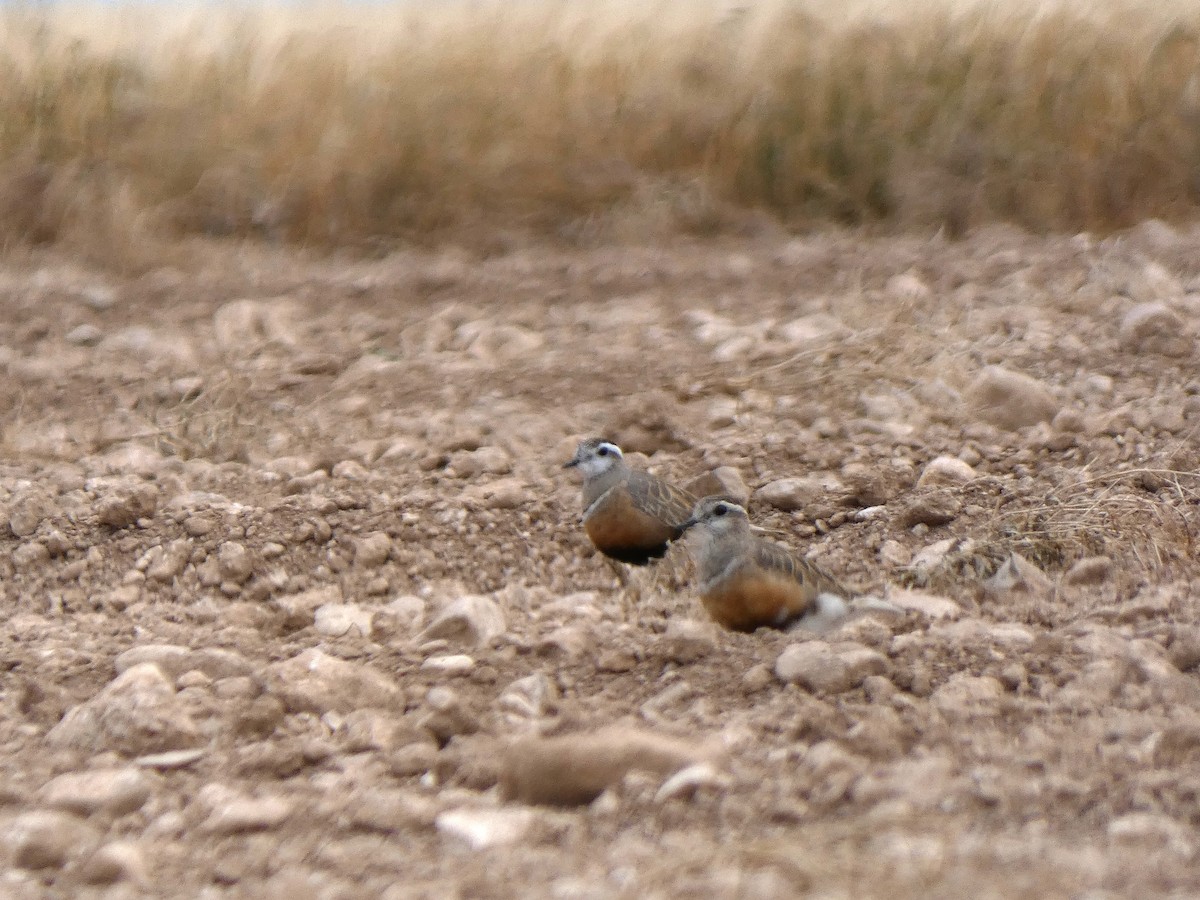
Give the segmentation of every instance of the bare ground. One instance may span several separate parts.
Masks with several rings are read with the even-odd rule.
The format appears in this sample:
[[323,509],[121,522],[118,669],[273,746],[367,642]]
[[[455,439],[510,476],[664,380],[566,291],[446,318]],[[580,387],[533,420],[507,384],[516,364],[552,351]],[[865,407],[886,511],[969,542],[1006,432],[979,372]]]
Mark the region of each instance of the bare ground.
[[[0,462],[0,892],[7,896],[565,897],[1182,896],[1200,892],[1200,696],[1197,549],[1200,400],[1200,235],[1149,223],[1123,236],[1039,238],[993,228],[960,243],[841,234],[594,250],[519,250],[486,259],[453,250],[342,264],[252,250],[212,249],[193,273],[165,269],[123,281],[47,256],[0,269],[3,441]],[[719,632],[689,593],[684,551],[625,591],[577,528],[578,488],[560,467],[580,435],[608,433],[658,472],[683,482],[721,464],[735,467],[752,490],[791,477],[795,512],[753,497],[750,514],[784,542],[848,581],[914,607],[903,617],[862,619],[822,638],[821,666],[789,683],[775,661],[808,634]],[[551,799],[567,800],[571,779],[599,764],[601,794],[588,804],[539,805],[511,783],[520,769]],[[464,621],[441,615],[465,595],[483,596]],[[583,745],[517,744],[519,737],[575,735]]]

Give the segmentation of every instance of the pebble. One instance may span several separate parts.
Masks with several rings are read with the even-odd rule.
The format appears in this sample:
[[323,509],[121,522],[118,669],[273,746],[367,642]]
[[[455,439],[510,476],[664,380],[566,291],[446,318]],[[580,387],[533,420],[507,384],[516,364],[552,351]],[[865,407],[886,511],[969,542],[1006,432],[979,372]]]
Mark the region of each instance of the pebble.
[[96,346],[103,338],[103,332],[96,326],[89,323],[83,323],[73,328],[65,334],[64,340],[68,343],[80,346]]
[[512,469],[512,457],[500,447],[486,446],[472,451],[459,451],[451,454],[447,469],[448,473],[460,478],[468,478],[480,475],[507,475]]
[[65,812],[46,810],[35,810],[18,815],[4,830],[4,845],[12,864],[23,869],[38,869],[61,868],[75,854],[94,839],[94,831],[78,818]]
[[785,683],[797,683],[814,692],[834,694],[850,690],[861,684],[867,676],[883,674],[887,667],[886,657],[870,648],[856,645],[849,649],[835,650],[829,643],[814,640],[790,645],[777,658],[774,668],[776,676]]
[[994,716],[999,700],[1004,696],[1004,687],[998,679],[990,676],[976,676],[963,672],[957,672],[933,692],[929,700],[944,716],[956,720],[968,720],[973,718]]
[[471,673],[476,667],[476,661],[470,656],[463,654],[442,655],[432,656],[424,660],[421,666],[421,671],[428,671],[448,676],[462,676]]
[[90,700],[69,710],[47,734],[46,739],[51,746],[95,752],[109,750],[134,755],[193,747],[201,741],[201,735],[187,707],[177,698],[174,685],[156,664],[142,663],[128,668]]
[[283,614],[285,626],[295,629],[302,628],[314,624],[316,610],[325,604],[340,604],[343,598],[340,588],[335,585],[328,585],[299,592],[276,597],[273,602],[276,608]]
[[373,611],[354,604],[333,603],[322,605],[316,609],[314,617],[314,630],[323,635],[333,637],[355,637],[366,639],[371,638],[373,627]]
[[1036,595],[1046,595],[1054,588],[1051,579],[1034,564],[1019,554],[1013,552],[996,573],[982,583],[986,591],[994,595],[1017,593]]
[[922,491],[905,498],[897,512],[897,521],[902,527],[911,528],[920,525],[934,527],[946,524],[954,520],[961,512],[962,502],[950,489],[936,488]]
[[140,756],[133,761],[136,766],[163,771],[185,768],[200,760],[207,754],[207,750],[199,748],[185,750],[171,751]]
[[756,664],[747,670],[742,677],[743,687],[749,692],[757,692],[765,689],[771,685],[775,680],[772,669],[764,664]]
[[8,525],[14,536],[24,538],[33,534],[45,519],[49,518],[55,514],[55,506],[50,497],[40,488],[35,487],[19,490],[8,505]]
[[919,590],[893,588],[888,594],[888,601],[901,609],[914,611],[930,619],[957,619],[962,613],[961,607],[954,601],[945,597]]
[[300,311],[297,303],[287,296],[265,299],[238,299],[226,303],[216,310],[213,316],[214,335],[219,348],[226,352],[246,355],[265,343],[274,343],[287,347],[295,347],[298,342],[295,323]]
[[463,502],[489,509],[509,510],[521,507],[530,499],[530,490],[523,479],[516,477],[506,477],[467,486],[462,493]]
[[79,876],[84,883],[96,885],[105,884],[114,884],[124,880],[140,886],[147,882],[147,868],[144,853],[140,845],[131,841],[117,840],[101,846],[80,865]]
[[347,712],[361,708],[373,707],[385,709],[403,708],[405,694],[392,679],[368,665],[335,658],[317,649],[310,649],[292,658],[267,666],[262,673],[272,693],[279,698],[289,712],[312,712],[322,715],[330,711]]
[[969,465],[956,457],[940,456],[928,462],[917,482],[917,488],[955,486],[965,484],[974,479],[977,475],[976,471]]
[[1062,584],[1070,586],[1093,586],[1101,584],[1107,581],[1113,576],[1115,569],[1115,561],[1107,556],[1093,556],[1081,559],[1074,564],[1062,575]]
[[552,710],[558,699],[558,691],[553,681],[543,673],[536,673],[518,679],[510,683],[501,693],[497,700],[497,705],[510,720],[524,721],[536,719],[545,715]]
[[885,471],[881,471],[878,467],[856,462],[844,464],[841,470],[840,475],[850,500],[858,506],[864,508],[878,507],[887,504],[895,496],[898,486],[895,478]]
[[203,832],[224,835],[272,829],[281,825],[292,815],[295,805],[292,800],[279,796],[252,797],[240,795],[220,784],[209,784],[200,790],[196,800],[212,810],[200,827]]
[[655,803],[663,803],[678,797],[692,797],[702,788],[724,789],[732,783],[731,778],[709,762],[702,762],[687,767],[668,777],[659,788],[654,797]]
[[191,670],[197,670],[214,680],[230,677],[250,675],[253,670],[252,664],[237,652],[223,648],[207,648],[195,650],[176,645],[158,644],[147,644],[131,648],[118,655],[113,664],[117,672],[122,673],[137,665],[149,663],[155,665],[172,680]]
[[909,565],[912,559],[912,554],[898,541],[894,539],[886,539],[880,546],[877,552],[877,556],[880,562],[886,565],[894,567],[900,567]]
[[770,482],[758,489],[755,493],[756,497],[774,508],[786,511],[798,511],[812,505],[824,497],[827,490],[825,483],[814,477],[791,477]]
[[1156,354],[1169,357],[1185,357],[1194,350],[1195,340],[1190,334],[1182,318],[1165,303],[1155,301],[1136,305],[1121,319],[1119,334],[1123,347],[1139,354]]
[[11,552],[10,558],[14,567],[18,570],[22,571],[41,566],[50,560],[50,553],[46,546],[38,541],[21,543]]
[[483,595],[465,595],[451,602],[434,617],[421,634],[421,640],[447,639],[475,646],[487,645],[506,631],[507,623],[503,610],[491,597]]
[[524,840],[535,823],[535,812],[529,809],[489,809],[459,808],[444,811],[435,817],[435,826],[438,832],[463,841],[474,850],[483,850],[491,847],[512,845]]
[[708,655],[715,649],[717,642],[716,628],[710,623],[690,619],[672,618],[668,620],[665,634],[657,643],[657,647],[667,659],[680,664],[692,663]]
[[366,568],[375,568],[383,565],[389,558],[392,548],[392,539],[386,532],[376,531],[358,538],[354,544],[354,558],[355,564]]
[[517,739],[510,744],[504,756],[500,780],[502,798],[527,803],[572,806],[590,803],[606,789],[615,786],[632,770],[665,776],[704,761],[705,754],[694,744],[644,730],[621,726],[612,726],[601,730],[548,737],[533,736]]
[[1013,430],[1053,419],[1059,408],[1058,402],[1047,388],[1033,377],[998,366],[986,366],[968,389],[967,396],[979,419],[1002,429]]
[[239,584],[243,583],[253,574],[254,562],[249,552],[243,544],[235,541],[226,541],[220,544],[217,552],[218,570],[222,579]]
[[152,517],[157,509],[159,494],[158,490],[152,483],[137,481],[127,481],[107,488],[94,504],[92,509],[100,524],[117,529],[125,528],[134,524],[140,519]]
[[152,779],[138,768],[113,768],[64,773],[54,778],[43,787],[40,793],[42,802],[47,806],[85,816],[103,812],[114,817],[125,815],[141,808],[152,795]]
[[1189,827],[1167,816],[1153,812],[1130,812],[1113,819],[1108,823],[1107,832],[1112,843],[1126,846],[1150,848],[1165,847],[1180,857],[1192,857],[1196,845]]
[[728,498],[738,504],[744,506],[749,502],[751,492],[737,469],[731,466],[720,466],[683,484],[684,489],[697,497],[720,495]]

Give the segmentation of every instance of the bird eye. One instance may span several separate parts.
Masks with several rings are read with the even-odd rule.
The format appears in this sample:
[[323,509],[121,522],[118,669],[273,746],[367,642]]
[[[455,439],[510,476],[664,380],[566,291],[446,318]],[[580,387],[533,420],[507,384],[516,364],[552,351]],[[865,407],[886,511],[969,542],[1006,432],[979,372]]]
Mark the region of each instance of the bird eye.
[[597,451],[597,455],[603,457],[609,455],[609,451],[607,447],[600,447]]
[[718,516],[724,516],[727,512],[729,508],[724,505],[717,505],[714,509],[714,514]]

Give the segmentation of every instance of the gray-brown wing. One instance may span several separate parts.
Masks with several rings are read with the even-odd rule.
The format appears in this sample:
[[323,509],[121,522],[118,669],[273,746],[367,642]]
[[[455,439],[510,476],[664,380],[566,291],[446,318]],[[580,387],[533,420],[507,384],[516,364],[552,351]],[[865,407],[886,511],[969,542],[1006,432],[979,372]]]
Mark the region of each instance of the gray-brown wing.
[[645,472],[633,472],[628,482],[628,488],[632,499],[639,508],[677,530],[690,516],[697,500],[693,495]]
[[755,555],[757,564],[766,569],[783,573],[799,583],[813,590],[814,595],[825,592],[835,593],[847,599],[853,595],[834,578],[812,563],[795,557],[781,546],[761,539],[755,541]]

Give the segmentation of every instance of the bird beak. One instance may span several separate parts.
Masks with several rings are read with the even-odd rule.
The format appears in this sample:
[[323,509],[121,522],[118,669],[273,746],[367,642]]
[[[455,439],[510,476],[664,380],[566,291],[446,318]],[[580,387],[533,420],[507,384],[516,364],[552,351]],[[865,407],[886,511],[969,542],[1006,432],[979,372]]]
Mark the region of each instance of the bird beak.
[[698,520],[694,517],[686,520],[679,526],[681,531],[682,532],[686,531],[697,524],[698,524]]
[[563,464],[562,468],[566,469],[573,468],[579,465],[579,458],[574,458]]

